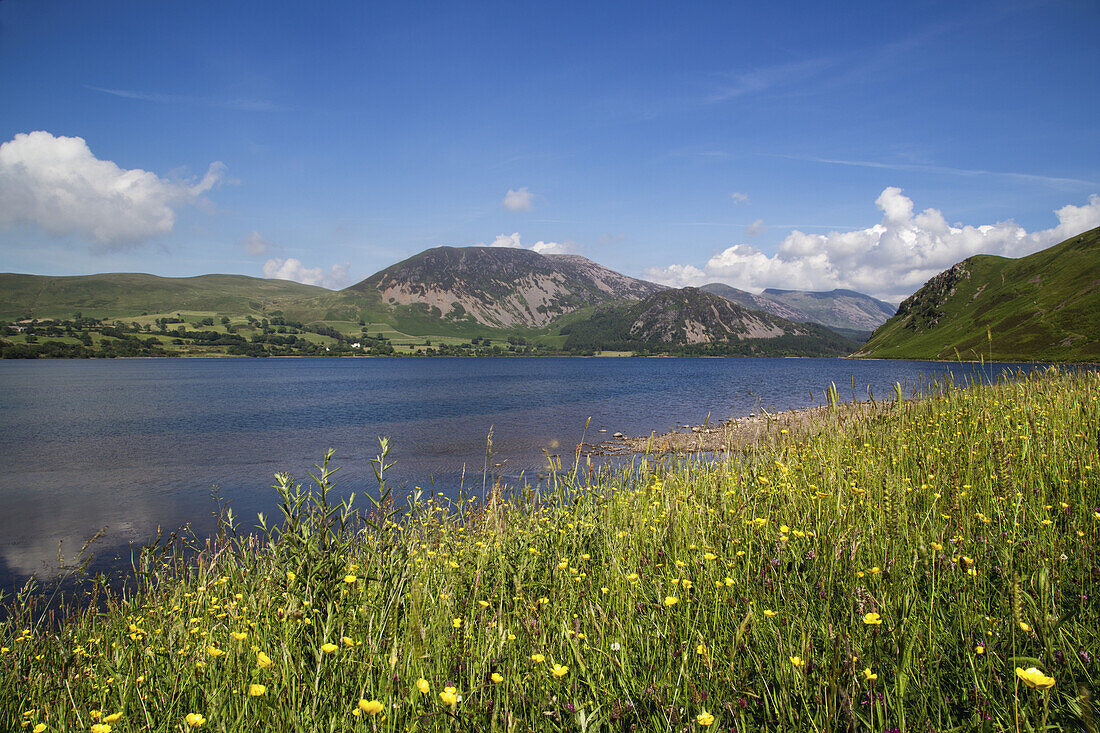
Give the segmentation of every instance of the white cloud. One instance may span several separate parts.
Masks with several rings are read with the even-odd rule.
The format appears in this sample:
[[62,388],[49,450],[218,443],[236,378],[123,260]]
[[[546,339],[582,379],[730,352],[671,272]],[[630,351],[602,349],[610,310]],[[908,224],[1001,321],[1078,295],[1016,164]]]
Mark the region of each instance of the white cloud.
[[[578,250],[576,243],[569,240],[561,243],[539,241],[532,245],[526,246],[522,244],[520,235],[517,231],[510,235],[500,234],[488,247],[505,247],[527,249],[534,251],[540,254],[575,254]],[[475,246],[485,246],[483,243]]]
[[263,267],[264,277],[269,278],[289,280],[305,284],[323,287],[331,289],[338,289],[347,285],[349,281],[349,262],[333,265],[327,273],[321,267],[311,268],[305,267],[301,261],[295,258],[271,258],[266,261]]
[[735,191],[731,193],[730,198],[737,204],[745,203],[749,201],[749,196],[744,193]]
[[534,207],[534,194],[529,191],[526,187],[522,187],[517,190],[509,189],[504,197],[502,202],[505,207],[511,211],[531,211]]
[[246,237],[242,240],[241,244],[249,255],[258,256],[280,253],[283,248],[265,239],[258,231],[254,230]]
[[762,219],[756,219],[744,229],[747,236],[758,236],[766,231],[767,228]]
[[749,291],[772,287],[819,290],[845,287],[892,301],[906,298],[933,276],[974,254],[992,254],[1013,257],[1028,255],[1100,225],[1100,196],[1093,194],[1084,206],[1068,205],[1057,210],[1058,226],[1031,233],[1010,220],[981,226],[949,225],[939,210],[930,208],[915,214],[912,201],[899,188],[889,187],[875,201],[883,215],[880,223],[867,229],[811,235],[795,229],[782,241],[775,255],[769,255],[748,244],[736,244],[713,256],[702,268],[679,264],[646,270],[646,278],[677,287],[720,281]]
[[170,180],[140,169],[122,169],[112,161],[96,159],[83,138],[56,136],[44,131],[17,134],[13,139],[0,145],[0,227],[19,224],[35,226],[53,235],[77,234],[109,249],[135,243],[172,232],[178,207],[203,202],[202,197],[223,179],[226,167],[220,162],[213,162],[201,180]]

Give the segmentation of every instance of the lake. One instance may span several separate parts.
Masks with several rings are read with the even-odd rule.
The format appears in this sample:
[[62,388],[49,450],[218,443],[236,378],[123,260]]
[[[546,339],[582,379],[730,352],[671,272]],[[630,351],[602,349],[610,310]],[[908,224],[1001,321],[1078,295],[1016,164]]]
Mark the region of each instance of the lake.
[[[567,465],[590,417],[588,442],[620,432],[637,435],[754,412],[822,404],[825,387],[835,381],[842,399],[891,396],[894,382],[905,384],[907,395],[950,371],[957,382],[978,376],[978,365],[899,361],[852,361],[841,359],[548,358],[361,358],[199,359],[0,361],[0,588],[9,588],[35,573],[43,577],[56,573],[58,552],[71,559],[89,537],[105,527],[93,568],[115,571],[129,566],[129,546],[187,524],[202,537],[214,528],[212,489],[217,485],[245,527],[254,526],[257,512],[276,515],[273,473],[285,471],[300,479],[332,447],[342,493],[373,488],[370,460],[377,453],[379,435],[389,437],[395,464],[390,481],[400,491],[418,486],[455,497],[461,486],[480,490],[486,459],[486,437],[493,430],[494,459],[508,484],[535,483],[546,463],[544,451],[560,454]],[[1029,365],[986,364],[981,378],[988,379]]]

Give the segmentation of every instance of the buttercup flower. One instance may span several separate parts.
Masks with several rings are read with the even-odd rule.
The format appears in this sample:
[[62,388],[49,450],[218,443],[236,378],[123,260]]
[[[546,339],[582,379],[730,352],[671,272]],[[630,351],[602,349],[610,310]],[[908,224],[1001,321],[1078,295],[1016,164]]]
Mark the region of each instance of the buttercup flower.
[[244,641],[247,637],[247,632],[230,632],[230,636],[237,641]]
[[790,661],[795,667],[800,669],[805,666],[805,662],[801,658],[800,656],[790,656]]
[[273,662],[269,656],[261,651],[257,653],[257,664],[259,668],[265,669],[271,667],[273,664]]
[[348,574],[343,579],[346,584],[354,584],[357,580],[357,576],[352,574]]
[[383,710],[383,704],[376,700],[372,700],[360,699],[357,704],[359,710],[370,715],[375,715],[379,713]]
[[560,677],[565,676],[568,672],[568,666],[564,666],[559,664],[555,664],[551,670],[552,674],[556,677]]
[[868,681],[872,681],[877,680],[878,676],[877,674],[872,672],[872,671],[868,666],[863,672],[864,679]]
[[454,708],[457,702],[457,691],[455,687],[448,686],[438,695],[443,703]]
[[185,718],[185,722],[189,727],[194,728],[202,727],[207,722],[204,716],[198,713],[188,713]]
[[493,682],[498,684],[504,680],[503,676],[498,673],[494,673],[490,676]]
[[1015,670],[1016,676],[1021,680],[1030,688],[1043,690],[1048,689],[1054,686],[1055,682],[1054,678],[1046,676],[1039,670],[1033,667],[1026,670],[1018,667]]
[[111,733],[112,728],[110,724],[102,723],[97,723],[92,725],[90,729],[91,733]]
[[883,622],[879,614],[874,612],[871,612],[866,614],[863,618],[863,622],[868,625],[879,625]]
[[330,654],[334,653],[338,649],[337,645],[330,642],[325,642],[327,643],[322,644],[320,648],[322,652],[326,654]]
[[417,689],[423,694],[428,694],[430,688],[429,684],[427,680],[423,678],[419,678],[416,683]]
[[248,692],[249,696],[255,697],[264,696],[267,690],[266,686],[259,684],[253,684],[249,685]]
[[705,710],[697,715],[696,720],[697,724],[703,726],[709,726],[713,724],[715,719],[714,716]]
[[530,656],[531,661],[541,664],[541,663],[545,662],[545,657],[541,654],[537,653]]
[[664,604],[666,607],[670,607],[678,603],[679,599],[674,596],[666,596],[664,600]]

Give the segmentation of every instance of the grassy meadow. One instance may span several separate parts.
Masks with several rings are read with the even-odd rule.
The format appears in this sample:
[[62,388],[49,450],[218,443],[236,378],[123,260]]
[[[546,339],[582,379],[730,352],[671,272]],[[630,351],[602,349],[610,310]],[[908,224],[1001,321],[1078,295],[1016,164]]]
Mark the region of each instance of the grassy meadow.
[[368,497],[346,498],[329,459],[301,483],[280,473],[275,486],[283,509],[258,529],[226,512],[224,532],[188,561],[164,544],[141,552],[137,590],[50,614],[40,590],[9,597],[0,637],[0,729],[38,731],[457,731],[738,730],[824,731],[1097,730],[1095,693],[1100,672],[1100,552],[1100,374],[1050,372],[996,386],[940,385],[928,400],[894,402],[871,418],[847,422],[830,413],[807,436],[774,433],[749,451],[715,458],[645,457],[622,469],[559,471],[550,490],[454,500],[418,493],[401,506],[386,493],[384,451],[376,467],[382,486]]

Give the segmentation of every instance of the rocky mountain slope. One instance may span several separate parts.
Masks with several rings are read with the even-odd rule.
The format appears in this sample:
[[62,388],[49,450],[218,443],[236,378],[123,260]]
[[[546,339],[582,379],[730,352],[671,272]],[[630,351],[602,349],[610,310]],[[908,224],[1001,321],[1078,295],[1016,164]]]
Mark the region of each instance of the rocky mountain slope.
[[691,287],[658,292],[637,303],[601,308],[583,321],[563,327],[561,333],[567,335],[565,347],[581,349],[635,350],[644,349],[661,352],[727,354],[732,355],[838,355],[850,353],[855,346],[853,342],[818,324],[793,322],[758,310],[753,310],[703,290]]
[[855,355],[880,358],[1021,360],[1028,361],[1100,361],[1100,228],[1096,228],[1047,249],[1019,259],[980,255],[968,258],[929,280],[920,290],[901,304],[896,315],[883,325]]
[[621,300],[638,300],[661,290],[663,286],[625,276],[577,255],[544,255],[523,249],[480,247],[437,247],[418,254],[383,270],[344,291],[378,295],[382,303],[391,306],[419,306],[444,319],[455,321],[468,321],[499,328],[520,326],[543,327],[562,316],[583,308]]

